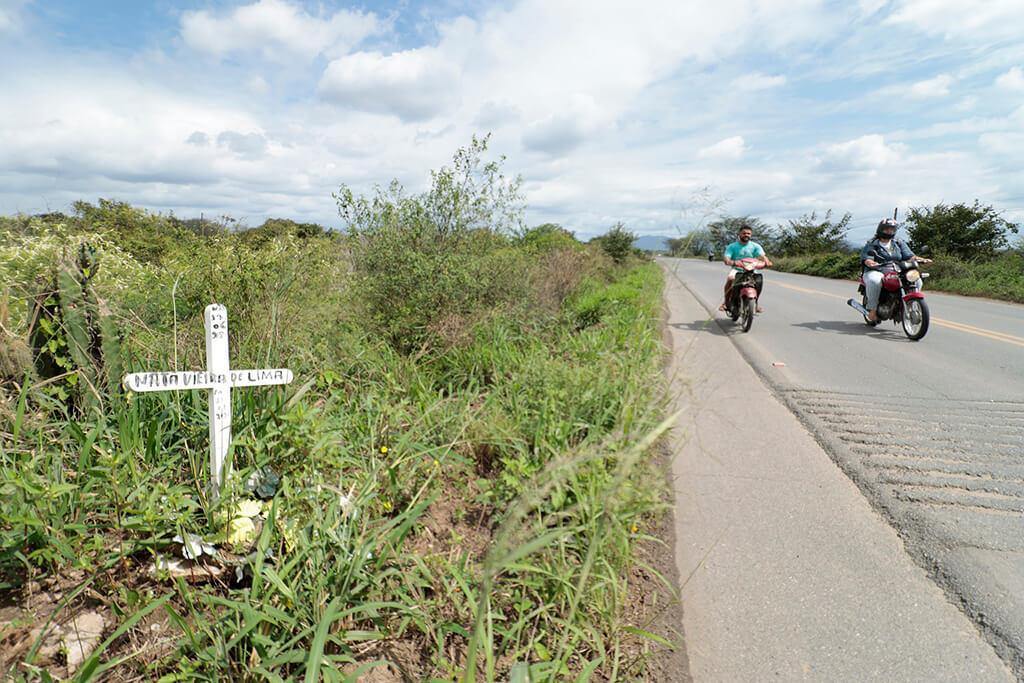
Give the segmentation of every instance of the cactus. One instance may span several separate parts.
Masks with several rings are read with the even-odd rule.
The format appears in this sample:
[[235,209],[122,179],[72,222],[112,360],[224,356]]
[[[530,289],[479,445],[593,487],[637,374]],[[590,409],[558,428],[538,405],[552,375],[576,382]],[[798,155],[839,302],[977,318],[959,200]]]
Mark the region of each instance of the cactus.
[[30,341],[36,355],[36,370],[43,380],[64,375],[63,379],[51,384],[51,393],[68,403],[80,407],[94,406],[104,393],[119,394],[122,371],[120,333],[115,319],[90,283],[99,266],[98,256],[91,246],[83,244],[75,261],[61,260],[57,267],[55,277],[37,298],[30,322]]

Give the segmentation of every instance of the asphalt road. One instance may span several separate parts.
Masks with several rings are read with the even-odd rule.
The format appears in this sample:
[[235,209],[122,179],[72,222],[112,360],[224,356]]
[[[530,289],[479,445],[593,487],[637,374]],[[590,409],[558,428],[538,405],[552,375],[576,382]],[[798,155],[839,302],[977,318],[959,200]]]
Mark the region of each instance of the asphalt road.
[[[675,322],[676,345],[728,344],[742,355],[771,391],[838,466],[876,517],[887,522],[899,537],[894,549],[877,552],[912,557],[920,575],[940,589],[946,604],[959,609],[1018,677],[1024,676],[1024,306],[927,292],[933,325],[924,340],[911,342],[890,322],[871,330],[845,301],[856,294],[856,284],[768,271],[762,303],[765,309],[746,334],[719,312],[706,324],[719,302],[726,268],[720,263],[665,259],[661,264],[671,273],[677,297],[690,297],[700,305]],[[829,505],[842,487],[832,481],[829,495],[815,504],[813,514],[835,521]],[[763,420],[763,399],[749,402],[750,421]],[[896,667],[885,670],[905,680],[926,669]],[[997,680],[999,673],[972,667],[972,680]],[[872,582],[891,581],[891,569],[877,569]],[[959,679],[947,662],[938,669],[946,681]],[[937,617],[924,617],[936,630],[933,640],[941,642]],[[688,640],[692,661],[699,667],[702,657]],[[959,629],[954,620],[942,626],[942,633]],[[815,457],[808,453],[806,463],[785,465],[807,468]],[[841,520],[831,535],[844,533]],[[726,419],[726,431],[738,428]],[[867,542],[876,552],[880,541]],[[827,467],[819,477],[828,480]],[[773,424],[785,421],[776,414]],[[717,401],[715,392],[705,397]]]

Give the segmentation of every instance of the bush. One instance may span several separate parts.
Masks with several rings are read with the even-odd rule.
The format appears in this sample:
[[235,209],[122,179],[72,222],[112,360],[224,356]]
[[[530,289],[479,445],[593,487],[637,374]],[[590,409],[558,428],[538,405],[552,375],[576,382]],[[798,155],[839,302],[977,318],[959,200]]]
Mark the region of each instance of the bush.
[[623,264],[629,256],[634,253],[632,244],[636,239],[636,235],[626,230],[624,224],[620,222],[614,225],[608,232],[596,239],[606,254],[617,264]]
[[481,157],[488,141],[474,138],[470,147],[455,152],[452,167],[432,173],[432,188],[418,196],[407,196],[396,179],[387,189],[377,188],[374,198],[357,197],[344,185],[335,196],[340,214],[348,224],[354,247],[354,260],[358,287],[365,305],[369,324],[397,348],[407,353],[423,345],[438,329],[464,327],[466,319],[498,306],[522,299],[526,280],[520,252],[514,248],[508,235],[521,224],[520,179],[507,180],[500,172],[500,163],[483,164]]
[[992,206],[983,206],[976,200],[971,208],[963,204],[947,205],[940,203],[932,208],[916,207],[910,210],[906,219],[910,245],[918,250],[926,244],[935,254],[950,254],[965,260],[988,260],[994,258],[1001,249],[1007,246],[1009,233],[1018,233],[1018,225],[1006,221]]
[[785,272],[791,272],[837,279],[854,279],[858,277],[861,271],[861,262],[858,254],[843,254],[835,252],[800,256],[777,257],[773,262],[776,269]]

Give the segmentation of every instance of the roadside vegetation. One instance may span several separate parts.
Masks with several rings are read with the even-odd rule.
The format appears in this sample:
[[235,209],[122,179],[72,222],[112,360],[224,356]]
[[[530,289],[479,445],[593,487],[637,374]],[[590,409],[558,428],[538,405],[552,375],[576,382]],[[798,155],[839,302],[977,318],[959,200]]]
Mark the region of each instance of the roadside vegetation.
[[[899,236],[918,254],[925,246],[934,262],[926,267],[929,274],[927,288],[960,294],[1024,302],[1024,238],[1017,237],[1019,226],[1005,220],[999,211],[976,201],[972,204],[939,204],[932,207],[915,207],[908,211]],[[724,247],[734,240],[740,225],[747,224],[754,228],[755,239],[764,246],[778,270],[841,279],[856,279],[860,272],[860,245],[852,245],[846,240],[852,215],[847,213],[836,221],[829,210],[823,216],[813,213],[774,228],[751,216],[723,216],[684,236],[667,240],[667,248],[673,255],[706,258],[710,251],[720,260]]]
[[[91,679],[177,681],[353,680],[375,669],[381,680],[642,680],[650,654],[670,648],[675,635],[651,626],[670,599],[669,580],[637,560],[666,506],[665,477],[654,457],[664,427],[659,268],[622,250],[624,226],[614,225],[605,240],[585,245],[557,226],[523,227],[519,181],[502,175],[501,162],[483,163],[487,140],[472,140],[421,194],[409,195],[397,182],[365,198],[342,186],[334,197],[348,229],[344,234],[280,218],[248,230],[227,219],[178,220],[111,200],[76,204],[74,215],[1,217],[0,385],[0,670],[11,680]],[[233,368],[288,367],[296,375],[293,386],[233,390],[233,472],[216,503],[209,495],[207,391],[128,393],[119,386],[124,372],[204,369],[203,309],[214,301],[227,306]],[[83,634],[84,614],[101,623],[92,643]],[[642,611],[628,597],[639,589],[645,593]]]

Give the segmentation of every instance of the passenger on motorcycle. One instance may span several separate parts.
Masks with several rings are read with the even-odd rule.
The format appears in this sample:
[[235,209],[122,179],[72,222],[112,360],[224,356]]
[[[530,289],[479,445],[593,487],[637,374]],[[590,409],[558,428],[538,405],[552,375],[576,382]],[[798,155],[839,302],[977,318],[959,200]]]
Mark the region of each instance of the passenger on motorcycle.
[[878,320],[877,307],[882,285],[884,265],[897,261],[918,261],[922,263],[931,263],[930,259],[917,256],[900,240],[895,239],[897,224],[895,220],[886,218],[877,225],[875,238],[864,245],[860,257],[864,268],[863,277],[865,286],[866,306],[869,312],[868,320],[874,322]]
[[[719,311],[726,311],[734,278],[742,269],[735,262],[745,258],[760,257],[765,261],[766,266],[770,267],[772,264],[766,255],[762,246],[756,242],[752,241],[752,228],[747,225],[743,225],[738,232],[737,241],[730,244],[725,248],[723,261],[726,265],[732,267],[724,287],[724,303],[719,307]],[[763,281],[758,276],[757,281],[758,296],[760,296]],[[759,304],[757,308],[758,313],[764,311]]]

